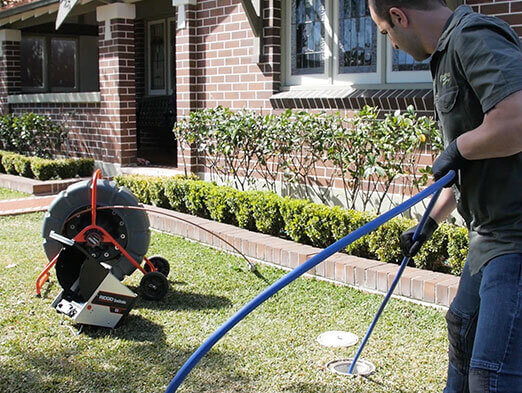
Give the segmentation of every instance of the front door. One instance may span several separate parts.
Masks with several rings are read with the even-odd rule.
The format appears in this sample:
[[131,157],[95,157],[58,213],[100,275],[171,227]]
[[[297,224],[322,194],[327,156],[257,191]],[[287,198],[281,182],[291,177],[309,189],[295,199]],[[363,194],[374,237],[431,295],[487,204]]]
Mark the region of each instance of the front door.
[[150,21],[146,24],[145,41],[146,39],[145,58],[146,92],[145,96],[138,100],[137,111],[138,157],[153,165],[177,166],[177,142],[173,133],[173,128],[176,117],[175,80],[175,40],[176,26],[173,18]]

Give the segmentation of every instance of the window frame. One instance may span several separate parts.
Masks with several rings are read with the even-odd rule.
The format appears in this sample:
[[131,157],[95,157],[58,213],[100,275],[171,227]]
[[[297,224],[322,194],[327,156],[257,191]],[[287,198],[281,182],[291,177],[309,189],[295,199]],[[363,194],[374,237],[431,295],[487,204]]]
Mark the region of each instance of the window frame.
[[[75,77],[75,87],[73,88],[53,87],[49,87],[49,91],[53,93],[66,92],[75,92],[79,91],[80,87],[79,68],[80,67],[79,54],[80,46],[78,37],[62,36],[50,36],[48,42],[48,49],[49,57],[48,64],[49,66],[52,59],[50,55],[52,51],[52,39],[59,39],[67,41],[71,41],[75,42]],[[50,77],[48,73],[46,73],[47,79],[49,82]],[[50,69],[51,67],[47,68]]]
[[[147,59],[147,86],[148,94],[152,96],[157,95],[166,95],[169,88],[168,75],[167,69],[169,65],[169,61],[167,57],[169,51],[168,44],[166,38],[168,28],[166,18],[152,20],[147,22],[147,39],[146,37],[147,47],[146,53]],[[151,40],[152,36],[151,33],[151,26],[159,24],[163,25],[163,29],[164,47],[163,49],[165,61],[164,64],[164,78],[165,83],[163,89],[152,89],[152,77]]]
[[[22,41],[26,38],[41,39],[43,42],[43,53],[42,66],[43,86],[41,87],[27,86],[23,86],[22,81],[21,77],[21,91],[29,93],[41,93],[48,92],[48,73],[47,75],[48,65],[47,63],[48,59],[48,48],[47,41],[46,37],[42,35],[32,34],[26,34],[28,35],[23,35],[21,39]],[[20,57],[22,57],[22,54],[20,50]],[[21,61],[19,66],[22,67]]]
[[[43,87],[29,87],[21,85],[21,91],[24,93],[55,93],[78,92],[80,89],[80,81],[79,74],[80,76],[79,42],[79,38],[74,36],[57,36],[46,34],[24,34],[21,39],[30,38],[42,39],[44,44],[43,47]],[[51,58],[50,54],[51,52],[51,43],[53,39],[58,39],[74,41],[76,45],[76,54],[74,63],[75,65],[75,88],[63,88],[51,87],[49,80],[50,80],[49,73]]]
[[340,13],[338,0],[325,0],[325,30],[324,73],[319,74],[291,75],[291,34],[292,0],[284,0],[281,11],[282,57],[281,69],[282,73],[283,85],[292,88],[305,87],[337,87],[357,85],[377,85],[375,86],[402,83],[417,85],[431,82],[431,76],[430,71],[392,71],[392,46],[388,39],[376,29],[377,39],[377,57],[376,72],[366,73],[339,73],[339,17]]

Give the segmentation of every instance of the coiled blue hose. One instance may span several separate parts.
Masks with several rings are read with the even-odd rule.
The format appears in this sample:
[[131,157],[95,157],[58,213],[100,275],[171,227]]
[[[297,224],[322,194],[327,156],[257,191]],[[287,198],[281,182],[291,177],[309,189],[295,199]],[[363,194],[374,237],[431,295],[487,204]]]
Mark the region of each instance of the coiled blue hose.
[[335,253],[342,250],[355,241],[379,227],[396,216],[407,210],[428,196],[438,193],[443,187],[452,181],[455,175],[455,171],[450,171],[448,174],[427,188],[388,212],[380,216],[331,245],[274,283],[239,310],[227,321],[214,332],[190,357],[176,374],[166,389],[165,393],[174,393],[184,380],[188,374],[199,361],[213,346],[222,337],[238,323],[263,302],[306,272],[326,259]]

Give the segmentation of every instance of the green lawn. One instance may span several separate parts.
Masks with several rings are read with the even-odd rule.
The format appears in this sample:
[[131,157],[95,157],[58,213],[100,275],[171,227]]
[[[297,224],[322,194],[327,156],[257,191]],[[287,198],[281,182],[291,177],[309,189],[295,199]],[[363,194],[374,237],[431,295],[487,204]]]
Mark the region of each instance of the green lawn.
[[[71,325],[49,306],[60,290],[53,273],[51,286],[45,286],[42,299],[34,298],[34,281],[46,261],[41,245],[40,229],[43,213],[20,216],[0,218],[0,242],[3,252],[0,267],[0,392],[163,392],[173,375],[198,346],[238,309],[267,287],[268,283],[248,272],[241,259],[173,236],[154,233],[148,255],[160,253],[171,261],[171,289],[165,300],[160,302],[139,301],[127,320],[118,329],[87,328],[77,337],[66,327]],[[272,392],[314,393],[339,392],[387,393],[392,392],[441,392],[444,384],[447,346],[443,311],[392,299],[365,349],[362,358],[372,361],[377,367],[376,373],[368,378],[346,378],[326,371],[324,365],[332,360],[353,356],[356,349],[327,349],[317,344],[316,337],[326,330],[346,330],[363,336],[383,298],[324,282],[301,278],[267,301],[227,334],[198,364],[178,391],[195,393]],[[285,274],[282,270],[261,266],[259,271],[270,284]],[[141,275],[137,272],[124,282],[136,291]]]
[[0,187],[0,200],[10,199],[21,198],[30,196],[30,194],[25,193]]

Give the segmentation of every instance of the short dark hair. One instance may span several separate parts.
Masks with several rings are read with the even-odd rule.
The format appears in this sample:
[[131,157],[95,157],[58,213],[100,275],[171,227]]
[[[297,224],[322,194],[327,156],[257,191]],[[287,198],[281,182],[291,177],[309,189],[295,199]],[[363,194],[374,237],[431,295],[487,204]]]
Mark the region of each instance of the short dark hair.
[[444,0],[370,0],[370,3],[378,16],[382,19],[386,20],[393,28],[393,24],[389,12],[389,10],[394,7],[415,9],[420,10],[429,10],[437,8],[441,6],[447,6],[446,1]]

